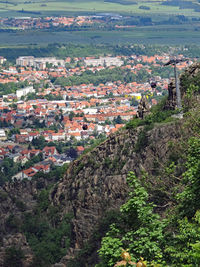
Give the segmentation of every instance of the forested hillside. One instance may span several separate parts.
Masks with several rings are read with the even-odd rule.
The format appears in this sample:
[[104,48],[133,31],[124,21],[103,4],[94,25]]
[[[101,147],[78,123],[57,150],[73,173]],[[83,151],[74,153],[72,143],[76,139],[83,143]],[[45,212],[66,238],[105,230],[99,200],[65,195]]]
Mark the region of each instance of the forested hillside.
[[101,267],[113,266],[122,260],[120,256],[123,250],[129,250],[132,262],[138,262],[142,256],[146,262],[147,266],[199,266],[200,262],[199,192],[200,158],[200,131],[199,84],[200,64],[194,64],[181,76],[181,91],[183,102],[183,118],[177,115],[174,105],[175,93],[173,83],[169,87],[170,93],[168,98],[150,111],[143,120],[134,119],[127,124],[125,128],[112,135],[105,141],[71,164],[62,179],[55,183],[56,177],[50,181],[44,179],[6,184],[0,190],[0,210],[2,215],[0,221],[1,232],[0,239],[0,266],[66,266],[73,267],[96,266]]

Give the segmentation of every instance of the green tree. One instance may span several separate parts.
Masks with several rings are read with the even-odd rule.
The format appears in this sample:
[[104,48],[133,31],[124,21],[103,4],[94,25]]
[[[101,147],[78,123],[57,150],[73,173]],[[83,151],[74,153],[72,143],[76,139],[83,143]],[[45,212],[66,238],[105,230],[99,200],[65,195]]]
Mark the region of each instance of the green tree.
[[[117,256],[119,260],[120,251],[122,248],[129,249],[132,256],[133,260],[138,260],[142,256],[149,260],[158,260],[162,259],[163,253],[161,247],[163,241],[164,231],[164,222],[160,221],[159,215],[153,212],[153,208],[154,206],[150,203],[148,203],[148,194],[145,189],[138,180],[133,172],[130,172],[127,178],[128,184],[131,190],[129,194],[129,198],[127,202],[120,207],[121,215],[122,220],[120,224],[115,224],[111,225],[110,230],[102,240],[102,245],[99,252],[101,259],[105,266],[112,266],[116,262]],[[113,244],[113,239],[115,241]]]
[[55,117],[56,122],[57,121],[59,121],[59,116],[57,114]]
[[69,118],[72,122],[74,115],[75,117],[75,114],[72,110],[69,115]]
[[24,259],[24,255],[21,249],[15,248],[17,247],[12,246],[12,247],[6,249],[3,263],[3,267],[19,267],[23,266],[23,264],[22,260]]
[[124,123],[120,115],[118,115],[117,118],[114,119],[114,123],[117,124],[123,124]]
[[200,244],[199,240],[200,232],[200,211],[197,211],[194,217],[190,220],[186,217],[182,219],[177,222],[178,224],[174,236],[169,235],[167,239],[167,243],[165,251],[166,256],[168,259],[171,265],[176,266],[199,266],[200,262]]
[[32,142],[31,142],[33,146],[37,149],[43,149],[45,145],[46,145],[45,140],[43,136],[39,136],[38,138],[33,138]]
[[10,130],[8,134],[8,137],[12,137],[11,136],[16,134],[20,134],[20,132],[19,128],[14,128]]
[[[200,141],[199,137],[191,137],[188,142],[188,152],[186,165],[187,169],[183,174],[183,182],[185,185],[185,187],[182,193],[178,194],[177,199],[179,203],[178,207],[179,211],[179,215],[183,217],[186,216],[191,219],[195,214],[195,212],[199,209],[200,205],[199,193],[200,191]],[[198,116],[196,119],[198,120]]]
[[131,101],[131,106],[138,106],[139,102],[133,97]]

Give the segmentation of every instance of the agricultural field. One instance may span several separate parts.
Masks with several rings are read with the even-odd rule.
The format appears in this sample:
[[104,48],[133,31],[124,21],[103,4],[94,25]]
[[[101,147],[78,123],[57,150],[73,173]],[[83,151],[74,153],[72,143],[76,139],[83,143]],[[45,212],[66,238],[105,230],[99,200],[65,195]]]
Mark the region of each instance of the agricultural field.
[[137,27],[131,30],[123,31],[124,30],[106,31],[97,31],[99,30],[91,31],[77,31],[71,32],[63,31],[53,32],[41,30],[39,31],[21,31],[13,33],[1,32],[0,34],[1,42],[1,46],[17,45],[24,44],[44,44],[57,43],[98,44],[124,44],[133,43],[140,44],[138,43],[151,44],[171,44],[175,45],[184,44],[200,44],[200,27],[195,29],[191,26],[185,25],[166,25],[164,26],[155,26]]
[[200,3],[196,0],[190,1],[178,0],[180,1],[162,0],[153,0],[149,1],[145,0],[88,0],[61,0],[57,1],[53,0],[28,0],[24,1],[20,0],[11,0],[9,1],[0,1],[0,16],[4,16],[13,12],[13,15],[16,16],[17,12],[21,12],[17,15],[22,16],[21,11],[30,15],[37,15],[37,11],[41,15],[50,14],[48,15],[54,14],[61,15],[67,13],[65,12],[70,12],[78,14],[82,13],[86,13],[109,12],[113,12],[127,14],[143,14],[150,15],[154,14],[165,15],[183,15],[191,17],[200,17]]

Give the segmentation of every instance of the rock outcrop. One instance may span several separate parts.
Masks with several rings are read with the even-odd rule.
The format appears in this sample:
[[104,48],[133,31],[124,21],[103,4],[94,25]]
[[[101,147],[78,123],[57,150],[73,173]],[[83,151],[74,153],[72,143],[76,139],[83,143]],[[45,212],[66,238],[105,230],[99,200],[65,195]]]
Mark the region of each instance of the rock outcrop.
[[11,248],[15,247],[14,248],[19,250],[22,251],[23,255],[23,257],[22,261],[23,267],[27,267],[31,265],[33,258],[33,253],[30,247],[27,242],[26,237],[21,233],[14,233],[16,234],[6,235],[2,240],[2,244],[0,248],[0,266],[4,266],[4,260],[6,252],[7,249]]
[[[169,156],[171,152],[169,143],[178,140],[181,136],[181,124],[178,122],[162,126],[158,126],[147,133],[148,145],[140,148],[139,152],[135,153],[135,145],[137,144],[139,136],[143,130],[142,128],[121,131],[109,137],[106,141],[84,156],[80,159],[72,163],[63,179],[51,192],[51,201],[53,205],[61,207],[63,214],[72,212],[74,218],[72,222],[73,226],[73,246],[70,255],[72,256],[74,251],[82,248],[84,243],[90,239],[92,233],[100,218],[108,211],[114,209],[119,209],[120,205],[126,201],[128,189],[126,182],[126,178],[129,171],[134,170],[137,176],[141,177],[144,172],[149,176],[149,183],[156,184],[153,178],[156,161],[161,169],[161,167]],[[163,206],[168,202],[168,196],[164,196],[158,200],[157,204]],[[166,184],[166,191],[170,191],[171,184]],[[154,195],[152,191],[152,200]]]

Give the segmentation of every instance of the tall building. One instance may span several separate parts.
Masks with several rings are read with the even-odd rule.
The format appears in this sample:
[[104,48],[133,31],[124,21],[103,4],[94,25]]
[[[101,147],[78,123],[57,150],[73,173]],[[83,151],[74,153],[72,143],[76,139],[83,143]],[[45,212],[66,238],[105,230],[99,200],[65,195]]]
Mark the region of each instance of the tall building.
[[63,60],[57,59],[54,57],[34,58],[36,57],[30,56],[22,56],[16,59],[16,65],[23,66],[32,66],[39,69],[45,69],[47,64],[51,64],[53,66],[65,66],[65,61]]

